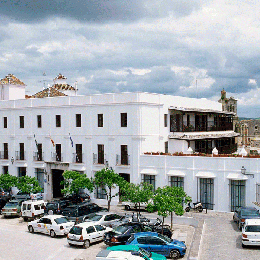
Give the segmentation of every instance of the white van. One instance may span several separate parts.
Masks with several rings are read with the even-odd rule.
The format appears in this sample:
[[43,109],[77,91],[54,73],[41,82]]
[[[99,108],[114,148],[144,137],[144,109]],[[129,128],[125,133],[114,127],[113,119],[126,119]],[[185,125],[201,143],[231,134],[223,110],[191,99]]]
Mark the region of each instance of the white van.
[[46,203],[42,200],[38,200],[32,201],[34,200],[27,200],[29,201],[24,201],[22,204],[21,211],[21,215],[26,222],[29,219],[34,219],[38,217],[40,217],[44,215],[44,211],[45,205]]
[[134,252],[120,251],[103,250],[99,252],[96,257],[96,260],[143,260],[145,259],[139,256],[135,255],[134,256]]
[[260,244],[260,219],[246,219],[244,225],[242,229],[242,247],[251,246],[259,246]]

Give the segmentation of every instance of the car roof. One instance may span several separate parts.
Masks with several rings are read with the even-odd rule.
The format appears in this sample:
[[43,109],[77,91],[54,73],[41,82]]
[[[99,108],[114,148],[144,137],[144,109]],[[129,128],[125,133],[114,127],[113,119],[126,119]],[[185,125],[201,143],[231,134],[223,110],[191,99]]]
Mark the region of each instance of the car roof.
[[141,232],[133,234],[135,237],[144,236],[156,236],[157,238],[158,234],[157,232]]
[[32,203],[36,204],[40,204],[44,203],[44,200],[27,200],[22,202],[24,203],[22,204]]
[[52,219],[61,218],[61,217],[66,218],[65,216],[61,215],[44,215],[43,218],[47,217],[48,218]]
[[260,219],[246,219],[245,221],[245,225],[260,225]]
[[84,228],[95,225],[97,224],[94,222],[85,222],[81,223],[74,226]]
[[135,245],[118,245],[120,246],[116,246],[108,247],[107,250],[118,251],[139,251],[139,246]]
[[105,212],[99,211],[101,212],[96,212],[95,215],[110,215],[115,214],[119,215],[120,214],[109,212]]
[[250,207],[246,206],[244,207],[240,207],[241,211],[243,209],[248,210],[259,211],[254,207]]

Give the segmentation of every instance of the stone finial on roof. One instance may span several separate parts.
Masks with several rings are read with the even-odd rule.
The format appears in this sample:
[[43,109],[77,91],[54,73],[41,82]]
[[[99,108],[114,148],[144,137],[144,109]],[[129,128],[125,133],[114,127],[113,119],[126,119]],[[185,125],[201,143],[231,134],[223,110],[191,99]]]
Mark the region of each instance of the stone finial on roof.
[[54,79],[68,79],[60,73],[59,73],[57,77]]
[[5,78],[0,80],[0,84],[5,85],[9,84],[14,85],[18,85],[27,86],[24,83],[12,74],[8,74]]

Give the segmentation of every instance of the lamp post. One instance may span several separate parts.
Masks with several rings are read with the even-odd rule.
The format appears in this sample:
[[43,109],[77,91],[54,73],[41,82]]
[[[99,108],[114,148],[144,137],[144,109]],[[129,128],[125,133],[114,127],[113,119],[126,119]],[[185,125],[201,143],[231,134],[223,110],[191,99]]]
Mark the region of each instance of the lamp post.
[[246,173],[246,169],[243,165],[241,168],[241,172],[244,176]]
[[12,165],[14,162],[14,158],[12,156],[11,161]]

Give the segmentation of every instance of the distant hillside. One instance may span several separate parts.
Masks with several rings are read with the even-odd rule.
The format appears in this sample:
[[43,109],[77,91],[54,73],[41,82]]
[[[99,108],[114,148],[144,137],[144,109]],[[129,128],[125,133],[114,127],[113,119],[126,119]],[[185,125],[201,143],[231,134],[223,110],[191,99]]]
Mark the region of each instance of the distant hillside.
[[251,119],[256,120],[260,120],[260,118],[249,118],[243,117],[239,117],[239,120],[253,120]]

